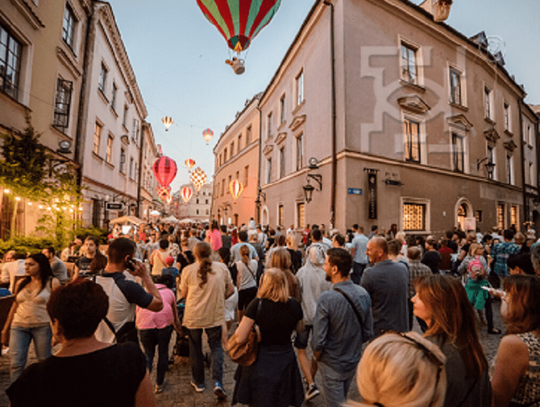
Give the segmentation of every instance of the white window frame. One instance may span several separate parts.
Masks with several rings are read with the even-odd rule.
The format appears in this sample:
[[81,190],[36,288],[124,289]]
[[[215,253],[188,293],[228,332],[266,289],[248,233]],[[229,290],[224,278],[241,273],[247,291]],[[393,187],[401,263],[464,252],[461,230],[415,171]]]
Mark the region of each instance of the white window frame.
[[107,65],[102,60],[100,68],[100,72],[98,86],[98,90],[102,92],[102,94],[106,94],[107,81],[107,77],[109,72],[109,69]]
[[[450,140],[452,148],[452,170],[456,172],[463,173],[467,173],[467,158],[466,160],[467,152],[466,154],[467,148],[467,139],[466,135],[458,131],[452,130],[451,129],[450,134],[451,140]],[[462,170],[458,170],[456,163],[456,156],[458,152],[456,150],[456,143],[454,143],[455,138],[461,139],[462,143],[462,152],[461,150],[462,158],[462,163],[463,167]]]
[[[76,48],[76,37],[77,31],[78,19],[73,6],[66,0],[65,6],[64,13],[62,20],[62,40],[74,53]],[[66,18],[66,12],[72,20],[68,28],[70,28],[69,32],[66,40],[66,32],[65,28]]]
[[[294,151],[293,172],[299,171],[303,169],[304,167],[304,136],[305,132],[301,131],[294,138]],[[299,143],[300,141],[301,151],[301,155],[299,158],[299,153],[298,149]],[[300,166],[298,165],[300,162]]]
[[305,72],[303,67],[295,77],[295,83],[294,87],[295,91],[295,107],[297,107],[303,104],[305,100],[304,87],[305,89]]
[[272,157],[267,157],[266,162],[266,183],[268,184],[272,182]]
[[412,113],[402,110],[401,112],[401,116],[402,130],[404,127],[405,120],[411,120],[419,123],[419,129],[420,133],[419,137],[420,147],[420,161],[418,162],[410,160],[405,159],[406,154],[405,147],[405,133],[401,132],[401,136],[403,151],[403,160],[406,162],[416,164],[427,164],[427,155],[426,132],[425,116]]
[[534,165],[533,161],[529,161],[529,185],[533,186],[536,185],[535,180],[535,174]]
[[[484,115],[485,119],[492,120],[490,121],[495,122],[494,115],[494,90],[491,88],[485,83],[484,82],[483,87],[482,93],[484,108]],[[486,95],[486,90],[488,91],[488,95]]]
[[107,163],[112,164],[113,155],[114,137],[110,132],[108,135],[107,141],[106,160]]
[[286,172],[286,166],[285,168],[286,163],[285,148],[284,146],[279,149],[279,179],[283,178],[285,176]]
[[506,177],[505,181],[509,183],[511,185],[515,185],[514,161],[512,154],[511,155],[508,151],[506,154]]
[[[458,106],[463,107],[467,107],[467,91],[466,93],[467,88],[466,83],[467,83],[465,71],[464,69],[453,63],[448,62],[447,80],[448,82],[448,99],[449,103]],[[451,79],[452,71],[456,72],[459,76],[460,84],[460,96],[461,100],[460,103],[455,103],[457,102],[452,101],[452,83]]]
[[[488,163],[491,155],[491,163],[495,164],[493,171],[493,175],[491,179],[492,180],[496,181],[497,179],[497,165],[496,150],[496,146],[490,146],[489,143],[486,147],[486,156],[488,159]],[[491,150],[491,154],[490,153],[490,148]]]
[[286,94],[285,95],[284,93],[280,99],[280,125],[284,123],[286,120]]
[[267,139],[271,137],[272,137],[273,128],[272,127],[273,111],[272,111],[267,114]]
[[[419,86],[424,88],[424,65],[423,48],[420,44],[405,37],[398,34],[398,61],[399,77],[404,83]],[[402,58],[402,45],[415,51],[415,58],[416,80],[411,82],[404,73]]]
[[512,120],[511,118],[512,114],[512,110],[511,105],[508,101],[503,101],[503,115],[505,131],[512,133]]
[[[413,197],[400,197],[400,215],[399,224],[401,229],[399,230],[404,230],[404,204],[408,203],[409,204],[418,204],[425,205],[426,210],[425,217],[425,231],[421,231],[423,235],[424,233],[431,234],[431,201],[428,199],[424,199]],[[408,232],[421,232],[419,231],[412,231],[412,230]]]
[[[104,124],[97,120],[96,120],[94,124],[93,143],[93,147],[92,152],[97,155],[99,156],[99,154],[101,146],[101,139],[104,128]],[[97,141],[98,141],[96,146],[96,135],[97,137]],[[99,133],[97,130],[99,127]]]

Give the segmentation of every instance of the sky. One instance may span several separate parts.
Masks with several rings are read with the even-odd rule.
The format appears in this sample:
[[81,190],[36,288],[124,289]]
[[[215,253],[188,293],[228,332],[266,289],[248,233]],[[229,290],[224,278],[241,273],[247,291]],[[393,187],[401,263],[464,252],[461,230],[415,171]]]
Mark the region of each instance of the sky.
[[[224,61],[233,55],[218,30],[207,21],[194,0],[109,0],[148,112],[147,120],[152,126],[156,142],[162,146],[163,153],[175,160],[178,166],[178,174],[172,185],[174,193],[183,184],[189,182],[189,173],[183,161],[191,157],[208,175],[209,183],[212,179],[214,165],[213,148],[227,125],[234,121],[236,113],[242,110],[246,101],[265,89],[281,62],[315,0],[282,0],[280,8],[272,20],[253,41],[245,56],[247,72],[237,76]],[[540,25],[537,20],[540,15],[540,0],[454,0],[447,24],[469,37],[483,30],[491,38],[496,38],[502,46],[508,72],[516,78],[517,83],[525,85],[527,103],[540,104]],[[213,129],[214,137],[207,146],[201,134],[205,128]],[[161,120],[165,116],[173,117],[174,123],[167,132]],[[413,0],[418,5],[421,0]]]

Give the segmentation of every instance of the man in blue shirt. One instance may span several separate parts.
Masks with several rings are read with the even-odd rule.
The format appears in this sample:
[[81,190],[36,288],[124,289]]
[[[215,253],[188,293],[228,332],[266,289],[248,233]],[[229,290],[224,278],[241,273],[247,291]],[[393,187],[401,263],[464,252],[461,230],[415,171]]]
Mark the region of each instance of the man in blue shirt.
[[349,274],[352,264],[352,257],[346,250],[339,248],[332,248],[327,251],[324,267],[327,280],[332,282],[332,289],[324,292],[319,297],[313,322],[313,329],[312,346],[314,359],[318,361],[312,365],[312,373],[319,369],[323,377],[322,384],[323,395],[328,407],[338,407],[345,401],[352,380],[355,374],[357,365],[362,355],[362,343],[370,339],[373,335],[373,319],[371,307],[371,300],[366,290],[352,282],[349,278]]
[[356,236],[352,241],[351,255],[353,256],[353,270],[351,274],[351,280],[356,284],[360,284],[361,278],[364,270],[367,266],[368,260],[366,253],[368,238],[364,234],[364,227],[358,227],[357,230],[358,232]]

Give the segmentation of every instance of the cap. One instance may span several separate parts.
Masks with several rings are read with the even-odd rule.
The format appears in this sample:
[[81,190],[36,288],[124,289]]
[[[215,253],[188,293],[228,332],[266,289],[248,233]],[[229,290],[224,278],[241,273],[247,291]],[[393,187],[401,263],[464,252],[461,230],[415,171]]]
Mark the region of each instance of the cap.
[[174,257],[170,256],[168,256],[165,260],[167,265],[172,265],[174,262]]

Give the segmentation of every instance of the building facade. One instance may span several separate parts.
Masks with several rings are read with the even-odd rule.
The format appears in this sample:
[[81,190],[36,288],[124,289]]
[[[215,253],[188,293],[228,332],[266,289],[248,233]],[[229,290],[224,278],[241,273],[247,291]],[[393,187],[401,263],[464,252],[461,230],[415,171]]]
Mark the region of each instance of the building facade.
[[[502,58],[489,54],[486,34],[467,38],[446,24],[436,23],[427,11],[405,0],[336,0],[329,2],[316,2],[260,100],[261,128],[260,188],[265,197],[260,213],[261,223],[273,225],[295,224],[300,230],[306,223],[331,224],[342,230],[356,223],[388,230],[392,224],[410,234],[439,234],[451,228],[490,230],[494,225],[505,229],[513,224],[520,228],[525,219],[523,191],[520,108],[525,92],[505,70]],[[312,200],[308,202],[306,189],[312,189]]]
[[525,221],[532,221],[536,226],[535,230],[539,230],[540,220],[540,193],[538,185],[538,161],[540,152],[538,151],[539,125],[540,119],[538,115],[540,112],[540,106],[530,106],[524,103],[522,106],[522,136],[521,144],[523,151],[524,194]]
[[[248,223],[251,218],[256,216],[258,189],[259,149],[260,117],[258,106],[260,95],[256,95],[251,100],[247,100],[244,109],[238,113],[236,119],[225,131],[214,148],[215,164],[213,199],[211,214],[213,219],[217,219],[222,224],[233,224],[237,226]],[[244,189],[235,200],[231,193],[230,185],[235,180],[241,182]]]
[[[40,141],[53,157],[48,165],[55,166],[67,162],[74,163],[74,147],[77,141],[77,127],[80,119],[78,109],[80,103],[87,43],[86,36],[88,21],[92,13],[92,0],[44,1],[15,0],[2,2],[0,10],[0,132],[12,131],[21,133],[26,127],[26,116],[27,112],[36,132],[41,134]],[[4,239],[10,236],[10,219],[16,210],[15,233],[27,235],[34,231],[38,220],[46,209],[27,199],[22,199],[4,192],[4,188],[0,186],[0,238]],[[64,148],[61,153],[59,147],[60,142],[69,142],[69,148]]]
[[213,183],[205,184],[197,194],[194,187],[191,183],[179,186],[181,190],[185,185],[193,190],[193,194],[188,203],[184,203],[180,197],[180,193],[175,193],[173,196],[173,205],[175,206],[173,214],[180,220],[190,219],[196,222],[209,222],[211,214]]

